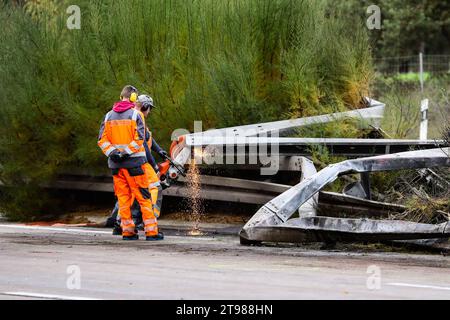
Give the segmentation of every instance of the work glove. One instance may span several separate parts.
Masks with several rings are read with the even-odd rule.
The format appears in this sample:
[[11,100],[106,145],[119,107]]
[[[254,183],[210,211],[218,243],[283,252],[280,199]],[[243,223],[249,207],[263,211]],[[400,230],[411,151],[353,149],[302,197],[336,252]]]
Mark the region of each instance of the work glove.
[[121,159],[120,152],[118,149],[114,149],[116,150],[113,150],[109,156],[109,157],[112,161],[116,163],[120,162]]
[[129,158],[130,156],[130,154],[124,152],[120,152],[121,160],[122,161],[123,161]]
[[166,178],[165,180],[163,180],[160,182],[161,184],[162,189],[164,190],[168,188],[169,186],[170,188],[170,184]]
[[168,153],[164,150],[160,150],[162,151],[159,151],[159,155],[163,158],[167,158],[169,157]]
[[126,153],[124,153],[118,150],[118,149],[114,149],[116,150],[112,151],[109,157],[113,162],[118,163],[119,163],[128,158],[130,156]]

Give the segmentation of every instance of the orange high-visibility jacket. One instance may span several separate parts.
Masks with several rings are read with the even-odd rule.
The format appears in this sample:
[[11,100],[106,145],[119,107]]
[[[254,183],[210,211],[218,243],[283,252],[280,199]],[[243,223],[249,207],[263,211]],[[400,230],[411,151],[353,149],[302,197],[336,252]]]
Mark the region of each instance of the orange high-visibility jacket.
[[114,109],[107,113],[101,125],[98,140],[98,145],[106,156],[109,156],[113,150],[117,149],[130,155],[130,157],[120,163],[116,163],[109,159],[108,164],[109,168],[113,169],[120,168],[128,168],[137,167],[147,162],[144,146],[145,136],[146,130],[144,117],[142,113],[132,108],[130,108],[122,112],[113,111]]

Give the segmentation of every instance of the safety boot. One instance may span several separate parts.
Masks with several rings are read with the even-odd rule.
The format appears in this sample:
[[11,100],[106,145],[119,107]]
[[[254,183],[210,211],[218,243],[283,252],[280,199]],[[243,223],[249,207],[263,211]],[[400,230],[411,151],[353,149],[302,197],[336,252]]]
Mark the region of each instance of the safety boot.
[[[120,225],[116,225],[113,229],[112,234],[115,235],[122,235],[122,229]],[[138,228],[135,228],[135,232],[137,235],[138,231]]]
[[154,241],[163,240],[164,238],[164,236],[162,232],[158,232],[158,234],[154,236],[146,236],[146,241]]
[[122,230],[121,226],[116,224],[115,226],[114,224],[114,227],[112,231],[112,235],[122,235]]
[[123,240],[138,240],[139,238],[138,234],[135,234],[131,236],[123,236]]

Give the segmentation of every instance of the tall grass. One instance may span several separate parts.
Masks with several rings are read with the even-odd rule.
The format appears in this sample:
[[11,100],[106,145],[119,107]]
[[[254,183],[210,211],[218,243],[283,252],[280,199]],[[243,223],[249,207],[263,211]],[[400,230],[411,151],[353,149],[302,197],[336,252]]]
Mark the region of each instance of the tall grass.
[[425,81],[423,93],[421,90],[419,82],[414,79],[403,79],[397,76],[391,77],[385,77],[379,76],[373,86],[375,89],[375,95],[386,104],[385,114],[381,125],[384,130],[390,137],[415,139],[419,139],[420,113],[421,100],[425,99],[429,99],[428,124],[428,139],[442,139],[443,134],[450,123],[450,75],[432,75]]
[[[81,167],[97,172],[105,169],[105,161],[96,145],[97,130],[104,114],[117,98],[122,85],[130,83],[152,95],[157,106],[148,122],[155,137],[167,147],[171,132],[177,128],[193,129],[193,120],[202,120],[204,129],[310,115],[356,107],[367,92],[371,77],[370,52],[363,24],[339,18],[339,13],[330,11],[325,0],[130,0],[59,1],[43,0],[24,7],[3,5],[0,15],[0,91],[1,116],[0,121],[0,162],[2,166],[0,177],[4,182],[16,185],[26,179],[28,187],[34,187],[73,167]],[[78,4],[82,12],[81,30],[68,30],[65,26],[67,5]],[[17,211],[24,211],[25,204],[17,207]]]

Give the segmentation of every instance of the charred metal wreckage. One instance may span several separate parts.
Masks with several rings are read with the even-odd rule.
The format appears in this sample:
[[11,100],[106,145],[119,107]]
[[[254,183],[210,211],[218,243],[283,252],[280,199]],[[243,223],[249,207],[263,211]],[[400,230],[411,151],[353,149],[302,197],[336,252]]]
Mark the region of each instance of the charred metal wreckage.
[[[352,111],[327,115],[205,131],[181,136],[172,154],[178,163],[185,165],[196,149],[215,145],[226,146],[231,143],[239,150],[247,155],[261,144],[277,144],[278,157],[295,157],[300,159],[301,182],[286,190],[262,206],[258,211],[246,224],[240,232],[241,244],[251,244],[263,242],[283,242],[296,243],[303,242],[374,241],[450,238],[450,223],[428,224],[404,221],[361,218],[346,218],[317,215],[318,198],[320,190],[340,176],[355,173],[361,173],[361,181],[353,184],[342,194],[331,195],[344,201],[362,198],[370,205],[370,181],[369,176],[370,172],[428,168],[450,166],[450,148],[442,141],[401,140],[395,139],[336,139],[289,138],[268,136],[272,133],[282,134],[298,127],[350,118],[361,119],[366,126],[378,127],[384,111],[384,104],[371,99],[367,99],[369,107]],[[351,157],[369,155],[375,156],[351,159],[330,165],[318,172],[312,162],[302,155],[307,155],[306,149],[300,147],[312,144],[319,144],[327,147],[332,153]],[[414,151],[407,151],[413,148],[421,149]]]

